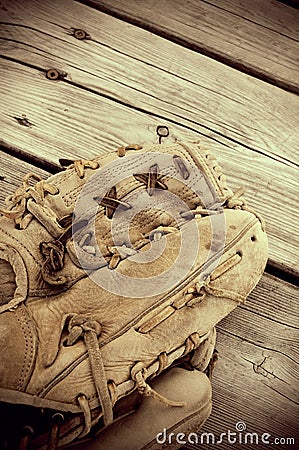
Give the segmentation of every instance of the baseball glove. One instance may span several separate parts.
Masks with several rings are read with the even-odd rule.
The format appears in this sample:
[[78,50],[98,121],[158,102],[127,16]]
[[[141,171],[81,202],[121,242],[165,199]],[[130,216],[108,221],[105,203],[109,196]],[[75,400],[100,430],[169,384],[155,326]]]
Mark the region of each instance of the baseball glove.
[[61,447],[103,428],[130,410],[136,396],[150,396],[170,406],[183,406],[177,401],[175,390],[169,399],[151,387],[148,381],[172,365],[183,363],[205,372],[214,347],[214,326],[239,304],[243,303],[262,275],[267,260],[267,241],[262,218],[246,205],[241,192],[233,193],[226,185],[225,177],[212,154],[197,143],[188,144],[177,143],[168,145],[126,146],[92,160],[60,161],[65,170],[44,180],[32,173],[25,176],[22,185],[7,200],[7,209],[2,209],[0,253],[2,284],[0,291],[0,319],[2,358],[0,370],[0,399],[8,409],[13,405],[23,405],[32,420],[34,431],[29,448]]

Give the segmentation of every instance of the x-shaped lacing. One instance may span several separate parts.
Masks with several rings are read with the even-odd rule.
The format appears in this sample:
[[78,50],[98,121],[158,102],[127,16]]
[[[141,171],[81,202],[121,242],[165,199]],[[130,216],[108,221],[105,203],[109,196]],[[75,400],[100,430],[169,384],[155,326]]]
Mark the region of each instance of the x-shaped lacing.
[[147,191],[150,196],[153,195],[154,189],[157,188],[163,189],[167,189],[167,187],[161,180],[161,176],[158,176],[158,165],[154,163],[149,169],[148,173],[142,174],[134,174],[135,179],[145,184],[146,186]]
[[117,195],[116,188],[114,185],[110,190],[106,196],[102,197],[94,197],[94,201],[95,199],[99,204],[100,205],[105,207],[105,215],[111,220],[116,209],[120,206],[126,210],[131,209],[131,205],[128,203],[117,199]]

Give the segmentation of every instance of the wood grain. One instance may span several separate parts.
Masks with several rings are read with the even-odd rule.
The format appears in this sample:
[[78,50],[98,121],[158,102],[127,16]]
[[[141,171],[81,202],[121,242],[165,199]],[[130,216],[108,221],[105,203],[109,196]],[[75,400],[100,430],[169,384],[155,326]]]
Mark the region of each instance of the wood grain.
[[[271,441],[276,437],[294,437],[298,439],[298,430],[297,421],[299,410],[299,402],[297,386],[299,365],[298,360],[298,340],[299,334],[298,319],[298,289],[291,285],[266,275],[262,279],[256,288],[249,297],[245,307],[238,308],[219,323],[218,328],[217,348],[219,352],[219,360],[214,371],[213,384],[213,392],[214,404],[212,415],[200,432],[207,432],[214,433],[218,439],[220,435],[228,430],[236,432],[235,424],[241,421],[246,424],[246,431],[251,433],[255,432],[260,436],[264,433],[272,434]],[[231,449],[231,444],[224,438],[222,444],[216,444],[222,449]],[[185,448],[213,448],[213,444],[209,445],[186,445]],[[233,448],[242,449],[247,447],[242,444],[235,443]],[[257,448],[267,448],[260,442]]]
[[298,68],[299,12],[277,1],[265,0],[254,0],[249,2],[245,0],[211,0],[207,1],[189,0],[187,8],[185,3],[178,0],[149,0],[145,1],[139,0],[82,0],[82,3],[88,4],[170,39],[246,72],[298,93]]
[[[1,29],[3,55],[28,65],[45,70],[54,67],[67,73],[67,80],[77,86],[141,111],[181,124],[196,132],[215,137],[220,141],[226,138],[232,143],[239,143],[253,150],[287,162],[299,163],[298,150],[299,101],[295,95],[243,74],[220,63],[102,13],[70,0],[62,2],[46,0],[42,2],[31,0],[29,6],[22,2],[4,0],[6,11]],[[91,34],[92,40],[79,41],[69,34],[72,27],[82,28]]]
[[[298,376],[298,364],[291,361],[285,356],[279,354],[275,351],[261,349],[260,347],[229,335],[220,331],[218,335],[218,342],[219,360],[214,372],[213,385],[213,409],[210,417],[198,434],[206,432],[214,433],[218,439],[220,434],[229,431],[236,432],[236,423],[241,422],[246,423],[246,432],[259,434],[259,446],[247,446],[251,448],[270,448],[260,442],[263,433],[270,433],[272,442],[275,437],[294,437],[297,442],[298,436],[297,420],[299,409],[296,397],[296,380]],[[222,449],[231,449],[232,445],[224,438],[222,444],[216,444]],[[185,448],[213,448],[214,446],[189,445]],[[245,449],[247,445],[235,443],[233,447],[237,449]]]
[[249,299],[245,305],[241,305],[240,309],[246,309],[257,315],[265,317],[275,322],[277,322],[290,328],[299,329],[298,318],[298,298],[299,289],[293,285],[275,277],[270,275],[267,275],[260,280],[257,287],[256,295],[251,295]]
[[[2,143],[6,146],[11,146],[35,157],[58,164],[58,159],[62,157],[72,158],[91,157],[115,148],[126,143],[138,142],[142,145],[149,142],[157,142],[156,127],[162,124],[169,126],[171,133],[168,141],[180,140],[185,141],[199,140],[199,134],[164,120],[140,112],[65,82],[52,82],[46,79],[43,73],[14,62],[5,61],[0,69],[1,93],[2,100],[1,110],[3,126],[1,134]],[[298,267],[298,236],[293,232],[298,222],[298,213],[296,206],[298,187],[297,172],[294,168],[235,144],[223,145],[205,137],[202,143],[207,143],[215,153],[228,177],[230,186],[235,190],[243,184],[247,189],[246,197],[250,205],[265,217],[270,241],[270,258],[297,274]],[[25,116],[32,125],[27,127],[20,124],[15,118]]]

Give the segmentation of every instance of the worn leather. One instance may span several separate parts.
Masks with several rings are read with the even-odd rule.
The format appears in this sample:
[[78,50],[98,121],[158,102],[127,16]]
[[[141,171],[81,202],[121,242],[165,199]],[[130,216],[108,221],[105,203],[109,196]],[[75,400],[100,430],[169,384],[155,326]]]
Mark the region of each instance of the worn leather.
[[[100,420],[112,421],[108,411],[117,401],[137,390],[156,397],[148,388],[146,381],[190,353],[195,367],[204,371],[214,344],[201,345],[211,339],[213,327],[248,296],[262,275],[267,259],[267,240],[262,219],[248,208],[242,197],[236,195],[226,186],[225,177],[211,153],[197,144],[149,145],[139,150],[129,150],[121,158],[116,151],[94,159],[98,166],[86,163],[82,173],[72,167],[46,180],[51,186],[43,195],[25,189],[25,206],[22,218],[17,210],[17,220],[8,212],[20,208],[8,198],[8,209],[3,211],[1,219],[0,266],[6,274],[11,273],[8,263],[15,274],[1,289],[0,319],[2,358],[0,369],[0,400],[10,403],[33,405],[38,407],[73,413],[75,418],[64,425],[59,442],[61,446],[88,433],[87,421],[92,427]],[[150,196],[161,199],[159,210],[152,206],[141,209],[131,220],[127,239],[118,241],[122,235],[121,211],[113,235],[107,206],[97,205],[95,221],[93,225],[94,193],[87,183],[98,172],[102,174],[95,186],[107,185],[108,197],[113,195],[111,182],[131,168],[146,175],[148,169],[152,170],[160,153],[172,156],[165,166],[165,175],[159,176],[158,191],[150,192],[148,183],[132,175],[116,183],[117,199],[123,202],[124,208]],[[73,221],[81,226],[72,235],[67,229],[81,193],[84,206]],[[118,275],[140,281],[141,290],[130,295],[130,284],[113,282]],[[203,180],[213,195],[203,204],[201,197],[191,188],[197,184],[203,187]],[[157,258],[140,263],[129,256],[146,254],[151,248],[157,252]],[[175,199],[184,200],[185,211],[178,221],[171,213],[182,213]],[[142,293],[142,286],[150,276],[159,280]],[[83,414],[82,405],[77,399],[83,396],[91,417]],[[112,275],[111,287],[101,281]],[[160,292],[156,288],[159,283],[169,286]],[[162,190],[174,195],[163,200]],[[178,270],[174,270],[176,261],[183,253]],[[194,239],[194,226],[198,234],[198,243]],[[42,447],[46,445],[42,438],[37,445]],[[190,172],[188,164],[192,164],[196,170]],[[12,284],[16,287],[12,298]],[[161,272],[167,275],[159,279]],[[105,413],[103,404],[108,405]],[[110,168],[113,161],[118,163]]]
[[175,391],[179,400],[186,403],[182,408],[170,408],[160,402],[156,402],[153,398],[145,398],[136,410],[127,416],[123,417],[92,438],[68,447],[72,450],[114,450],[157,450],[162,448],[175,449],[182,448],[183,442],[188,443],[188,438],[192,442],[192,432],[194,440],[194,433],[198,431],[208,418],[211,412],[212,404],[212,393],[211,384],[208,378],[204,373],[197,371],[190,371],[180,368],[171,368],[150,383],[153,387],[167,397],[173,397]]

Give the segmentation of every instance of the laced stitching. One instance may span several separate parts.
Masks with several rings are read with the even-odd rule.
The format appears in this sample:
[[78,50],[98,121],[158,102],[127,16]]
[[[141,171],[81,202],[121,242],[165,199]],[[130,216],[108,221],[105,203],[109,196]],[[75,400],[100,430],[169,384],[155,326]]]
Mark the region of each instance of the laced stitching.
[[147,377],[147,371],[141,362],[136,364],[133,368],[131,372],[132,379],[136,382],[138,391],[142,396],[149,397],[149,396],[169,406],[179,407],[187,405],[185,402],[179,402],[170,400],[160,394],[148,385],[145,380]]
[[155,165],[150,166],[148,173],[140,174],[133,174],[134,178],[138,181],[146,185],[146,189],[149,195],[152,196],[155,188],[156,189],[157,188],[167,190],[167,186],[161,181],[162,177],[162,175],[158,175],[159,168],[157,164],[153,164]]
[[[47,182],[37,175],[33,173],[29,173],[23,177],[22,185],[16,189],[15,193],[7,197],[5,201],[9,208],[7,209],[0,209],[0,214],[4,215],[5,217],[13,219],[17,225],[19,225],[21,229],[25,229],[30,222],[33,216],[27,209],[27,203],[29,199],[33,199],[38,205],[43,205],[46,194],[56,195],[60,190],[52,184]],[[34,186],[30,185],[30,180],[38,180]]]
[[79,178],[83,178],[85,174],[85,169],[87,168],[96,169],[99,167],[99,163],[93,160],[92,160],[78,159],[80,160],[76,160],[69,166],[70,170],[72,168],[74,168]]
[[125,156],[127,151],[132,150],[141,150],[143,147],[138,144],[130,144],[126,146],[122,146],[117,149],[117,154],[119,157],[123,157]]
[[94,200],[98,202],[100,206],[101,206],[105,207],[104,214],[111,220],[116,209],[120,206],[126,210],[131,209],[131,205],[128,203],[121,200],[117,199],[117,193],[116,188],[114,185],[109,191],[106,196],[102,197],[94,197]]
[[234,194],[229,196],[225,199],[224,206],[227,206],[228,208],[237,209],[241,209],[249,212],[256,216],[256,218],[260,221],[261,225],[263,231],[265,231],[265,222],[263,218],[255,211],[251,208],[247,206],[247,204],[245,200],[242,196],[245,192],[245,188],[241,186]]
[[245,211],[249,212],[256,216],[256,218],[260,221],[261,225],[263,231],[265,231],[265,221],[258,213],[248,206],[245,200],[242,196],[245,192],[245,188],[241,187],[234,193],[227,196],[221,204],[219,204],[219,208],[215,209],[210,209],[204,208],[200,206],[195,209],[191,209],[180,213],[181,217],[187,219],[192,219],[196,215],[200,215],[198,216],[217,214],[221,211],[221,206],[226,207],[230,209],[241,209]]
[[[147,370],[142,362],[137,362],[134,366],[131,371],[131,375],[132,379],[136,382],[138,392],[143,396],[147,397],[149,396],[169,406],[179,407],[187,405],[185,402],[181,402],[170,400],[165,397],[159,393],[149,386],[149,384],[145,381],[148,375],[148,371]],[[208,335],[209,333],[201,337],[197,331],[188,336],[185,342],[185,346],[183,356],[189,353],[200,345],[203,341],[203,337]],[[166,368],[168,364],[168,356],[166,352],[162,352],[158,357],[158,362],[159,366],[157,371],[151,376],[156,376],[162,372]]]
[[[105,371],[103,362],[98,342],[98,338],[101,334],[102,328],[101,324],[95,320],[81,315],[74,315],[69,322],[68,329],[69,333],[65,345],[70,346],[74,344],[79,338],[83,337],[88,352],[92,375],[97,394],[101,406],[105,426],[113,422],[113,415],[112,404],[107,383]],[[86,428],[90,427],[89,423],[86,423]],[[85,419],[87,418],[86,411],[85,413]]]
[[61,158],[63,159],[59,159],[59,161],[61,165],[64,169],[75,169],[75,170],[77,174],[81,179],[84,177],[85,173],[85,169],[88,168],[95,170],[95,169],[99,168],[99,164],[97,161],[93,160],[80,159],[76,160],[67,159]]

